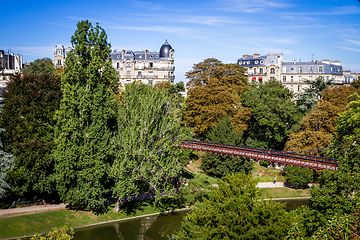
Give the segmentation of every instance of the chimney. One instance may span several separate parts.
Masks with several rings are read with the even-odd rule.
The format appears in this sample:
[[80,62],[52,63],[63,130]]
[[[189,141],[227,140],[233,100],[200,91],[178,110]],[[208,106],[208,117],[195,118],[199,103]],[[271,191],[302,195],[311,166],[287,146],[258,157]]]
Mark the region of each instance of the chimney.
[[146,48],[145,53],[145,59],[147,59],[148,50]]
[[296,64],[296,60],[294,60],[293,64]]
[[123,48],[122,53],[122,59],[124,59],[125,50]]

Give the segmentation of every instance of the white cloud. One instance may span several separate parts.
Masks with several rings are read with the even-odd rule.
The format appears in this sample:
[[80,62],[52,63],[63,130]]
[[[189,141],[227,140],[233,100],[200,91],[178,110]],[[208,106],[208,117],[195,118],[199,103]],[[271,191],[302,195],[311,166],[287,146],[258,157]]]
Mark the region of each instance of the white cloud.
[[360,49],[351,48],[347,47],[337,47],[344,50],[355,51],[356,51],[360,52]]
[[223,0],[219,2],[223,10],[232,11],[244,12],[249,13],[254,13],[261,12],[270,8],[287,8],[292,6],[292,4],[284,3],[280,1],[256,0],[248,1],[250,0],[229,0],[225,1]]

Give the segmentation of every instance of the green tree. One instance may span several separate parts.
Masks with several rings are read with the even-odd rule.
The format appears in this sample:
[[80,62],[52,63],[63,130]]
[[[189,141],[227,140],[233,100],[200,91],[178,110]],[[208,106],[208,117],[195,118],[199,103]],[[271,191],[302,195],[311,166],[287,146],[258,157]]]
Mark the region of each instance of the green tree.
[[193,70],[186,73],[186,78],[190,80],[187,84],[188,92],[188,96],[185,102],[186,106],[186,110],[183,117],[183,121],[189,126],[192,127],[194,132],[201,137],[214,126],[218,123],[223,116],[229,116],[235,127],[238,131],[246,129],[245,121],[250,117],[250,109],[244,108],[241,104],[241,98],[242,94],[247,88],[247,77],[244,75],[245,69],[236,64],[224,64],[220,61],[213,58],[209,58],[193,66]]
[[[226,174],[238,172],[248,174],[252,169],[254,164],[252,160],[247,158],[237,157],[229,155],[218,154],[212,153],[205,153],[201,158],[201,169],[207,174],[214,177],[220,178],[226,175]],[[208,142],[225,144],[234,145],[242,145],[242,133],[236,131],[229,117],[225,115],[221,120],[212,130],[208,132],[206,140]]]
[[51,193],[54,189],[54,183],[52,175],[54,171],[54,163],[50,155],[54,144],[53,139],[55,122],[53,118],[56,110],[59,108],[59,103],[61,98],[60,83],[60,77],[43,74],[38,76],[33,75],[15,76],[10,80],[7,86],[7,90],[4,94],[4,108],[1,114],[2,121],[0,126],[5,129],[2,140],[4,144],[5,151],[12,154],[16,157],[15,162],[15,166],[12,170],[8,171],[7,180],[15,194],[22,195],[29,192],[46,193]]
[[57,187],[61,200],[67,203],[91,208],[94,212],[102,209],[106,194],[110,191],[108,174],[112,163],[114,159],[113,142],[116,129],[117,103],[114,95],[117,90],[117,80],[109,56],[111,52],[106,33],[97,23],[95,27],[88,21],[82,21],[77,24],[77,29],[71,39],[73,49],[69,53],[66,60],[66,64],[61,80],[61,89],[63,93],[63,97],[60,103],[60,108],[56,114],[57,125],[55,135],[55,141],[56,145],[53,154],[55,160],[56,178]]
[[358,89],[360,89],[360,75],[357,80],[353,81],[350,85],[355,88]]
[[311,110],[315,105],[317,101],[318,101],[322,98],[323,90],[327,88],[329,86],[333,85],[333,79],[326,81],[322,76],[318,77],[314,80],[305,80],[306,83],[310,85],[310,87],[305,89],[304,88],[304,93],[299,94],[297,97],[297,105],[299,109],[300,110],[304,112]]
[[[137,193],[146,190],[156,193],[159,198],[161,191],[165,194],[171,194],[174,187],[173,180],[178,177],[183,167],[187,162],[187,159],[182,159],[182,154],[185,150],[179,149],[174,147],[177,143],[171,140],[180,139],[179,135],[184,132],[183,128],[180,121],[180,111],[166,92],[157,90],[157,89],[148,85],[139,84],[135,84],[126,85],[123,100],[120,104],[119,109],[119,116],[117,140],[116,146],[117,156],[111,170],[111,175],[114,179],[115,184],[113,192],[118,199],[117,205],[114,211],[119,211],[124,197],[132,193]],[[146,186],[145,190],[142,186]]]
[[29,240],[70,240],[74,238],[74,235],[75,233],[73,229],[68,229],[66,228],[68,227],[64,226],[60,228],[55,228],[47,234],[42,236],[43,235],[36,234]]
[[178,239],[283,239],[286,234],[288,226],[292,220],[286,212],[282,203],[271,201],[259,201],[259,191],[256,187],[257,182],[250,175],[240,174],[233,174],[225,177],[221,180],[218,180],[218,187],[214,188],[208,199],[204,199],[200,204],[196,204],[184,219],[180,231],[176,234]]
[[303,153],[315,155],[319,155],[321,152],[314,151],[306,152],[306,150],[325,148],[330,145],[331,139],[335,133],[336,124],[335,121],[338,117],[340,113],[346,110],[346,107],[350,100],[349,96],[356,92],[360,93],[360,90],[353,87],[345,86],[332,86],[327,88],[323,92],[323,97],[316,105],[309,114],[303,117],[300,123],[299,128],[297,131],[290,134],[289,139],[286,143],[285,148],[286,151],[304,151]]
[[[1,198],[5,197],[6,193],[10,188],[10,187],[5,181],[6,177],[6,173],[7,171],[12,169],[14,165],[14,156],[11,154],[5,152],[2,145],[1,138],[0,140],[0,198]],[[1,129],[0,135],[2,135],[3,131],[5,130]]]
[[287,165],[286,168],[285,172],[286,174],[285,178],[289,183],[297,188],[298,187],[307,187],[310,182],[312,182],[313,178],[313,171],[314,170],[303,167]]
[[270,81],[260,85],[253,85],[250,90],[245,92],[244,96],[243,105],[252,109],[252,115],[248,123],[248,129],[244,135],[246,146],[268,149],[281,150],[283,149],[288,137],[287,135],[291,132],[292,128],[300,121],[302,115],[298,110],[292,101],[293,93],[282,85],[282,84],[274,80],[270,80]]
[[23,68],[22,73],[25,74],[31,74],[36,75],[47,74],[54,75],[56,72],[56,70],[51,59],[49,58],[44,58],[40,59],[37,59],[33,62],[30,63],[30,65]]

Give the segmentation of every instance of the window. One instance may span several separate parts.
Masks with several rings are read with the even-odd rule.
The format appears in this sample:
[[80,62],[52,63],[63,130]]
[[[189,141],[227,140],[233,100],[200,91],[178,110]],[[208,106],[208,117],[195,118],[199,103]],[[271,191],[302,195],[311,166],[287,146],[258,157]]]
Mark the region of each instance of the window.
[[329,81],[329,76],[328,77],[327,75],[326,80]]
[[302,76],[298,76],[298,82],[301,83],[302,81]]
[[126,71],[126,75],[131,75],[131,71]]
[[291,82],[293,82],[293,76],[291,76]]
[[153,86],[153,82],[154,81],[150,80],[148,82],[149,85]]
[[312,73],[313,71],[313,67],[310,67],[309,72]]
[[286,76],[283,76],[283,82],[286,83]]
[[126,68],[131,68],[131,63],[129,62],[126,63]]
[[293,90],[293,86],[292,84],[290,88],[291,90],[292,92]]
[[263,74],[263,68],[260,68],[259,70],[259,74]]
[[118,61],[117,63],[117,69],[121,68],[120,67],[120,65]]
[[295,70],[293,69],[295,68],[291,68],[291,71]]
[[312,81],[313,80],[313,76],[309,76],[309,80]]
[[153,68],[153,63],[151,61],[149,64],[149,68]]
[[274,77],[270,77],[270,80],[275,80],[275,78]]
[[58,60],[58,65],[61,65],[61,60]]
[[299,73],[302,73],[302,67],[299,67]]
[[142,72],[140,71],[138,71],[138,77],[141,77],[142,76]]
[[253,72],[254,70],[254,74],[256,74],[256,68],[254,68]]
[[58,54],[61,55],[61,50],[60,51],[59,49]]
[[298,92],[302,91],[301,90],[301,85],[298,85]]
[[322,73],[323,71],[322,67],[320,65],[319,69],[319,73]]
[[149,78],[153,78],[154,76],[152,71],[150,71],[149,73],[148,71],[148,76]]
[[276,69],[272,68],[271,67],[270,74],[275,74],[275,70]]

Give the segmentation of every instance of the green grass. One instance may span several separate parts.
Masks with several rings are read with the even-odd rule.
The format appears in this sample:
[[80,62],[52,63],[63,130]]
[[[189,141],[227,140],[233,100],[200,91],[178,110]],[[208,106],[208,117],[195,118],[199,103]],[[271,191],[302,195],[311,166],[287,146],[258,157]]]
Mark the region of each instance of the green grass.
[[283,171],[269,167],[270,168],[263,167],[257,164],[255,164],[253,169],[252,172],[253,177],[257,179],[260,182],[273,182],[274,176],[276,176],[276,180],[279,182],[285,182],[285,177],[281,174],[283,174]]
[[285,198],[304,197],[311,197],[310,192],[310,188],[304,189],[294,189],[286,187],[283,187],[279,188],[267,188],[259,189],[263,191],[260,197],[261,199],[276,198]]
[[161,207],[155,207],[153,199],[149,200],[137,201],[123,204],[121,212],[117,213],[113,211],[114,205],[109,206],[107,213],[97,215],[91,212],[85,211],[63,210],[33,214],[21,216],[5,218],[0,218],[0,239],[34,234],[47,232],[51,230],[55,227],[61,227],[65,225],[70,228],[82,226],[90,224],[108,221],[149,214],[174,209],[184,208],[175,202],[171,201],[166,201],[161,204]]

